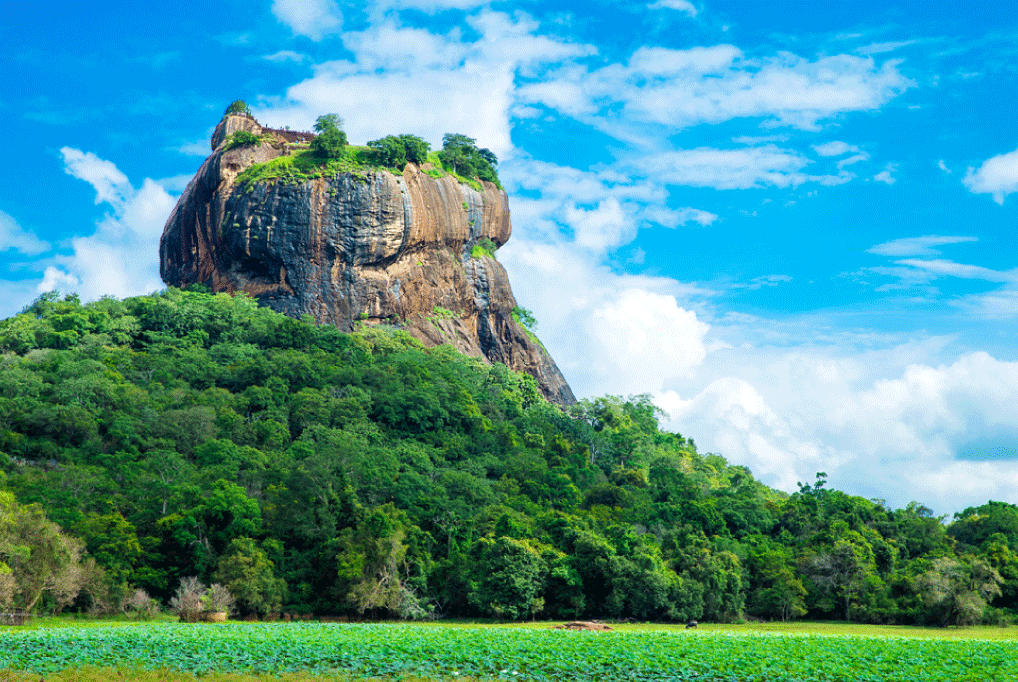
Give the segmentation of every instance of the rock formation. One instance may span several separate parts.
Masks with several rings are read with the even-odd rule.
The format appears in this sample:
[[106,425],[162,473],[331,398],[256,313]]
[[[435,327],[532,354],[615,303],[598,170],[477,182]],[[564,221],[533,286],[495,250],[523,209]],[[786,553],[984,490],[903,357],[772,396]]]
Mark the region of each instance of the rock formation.
[[[483,182],[480,192],[450,175],[432,177],[429,165],[408,164],[401,175],[378,169],[296,181],[280,178],[238,185],[237,178],[245,169],[290,153],[290,143],[306,140],[309,135],[264,129],[250,116],[228,115],[222,120],[212,136],[213,151],[184,191],[167,222],[160,243],[161,275],[166,284],[181,287],[200,282],[215,291],[246,292],[268,307],[296,318],[308,313],[320,324],[333,324],[349,332],[361,324],[391,324],[404,329],[429,346],[448,343],[463,353],[533,375],[547,399],[564,405],[576,402],[571,390],[543,345],[512,316],[516,305],[504,268],[492,256],[473,257],[478,241],[486,239],[501,247],[510,237],[511,229],[506,194],[494,184]],[[261,143],[227,149],[229,135],[241,130],[263,136]]]

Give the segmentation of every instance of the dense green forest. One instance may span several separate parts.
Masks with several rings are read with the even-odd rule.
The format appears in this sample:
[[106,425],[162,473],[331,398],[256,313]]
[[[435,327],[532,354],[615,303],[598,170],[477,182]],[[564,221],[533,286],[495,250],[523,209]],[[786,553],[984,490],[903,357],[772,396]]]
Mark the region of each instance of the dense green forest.
[[692,440],[658,429],[658,411],[646,396],[597,398],[563,410],[543,400],[532,378],[461,355],[447,347],[428,349],[397,328],[370,327],[351,334],[278,315],[247,297],[171,289],[155,295],[82,304],[76,296],[45,295],[0,326],[0,607],[41,609],[121,609],[143,590],[166,604],[183,577],[227,585],[243,613],[286,612],[404,618],[483,616],[505,619],[600,617],[646,620],[831,618],[876,622],[949,624],[1008,620],[1018,602],[1018,506],[996,502],[962,511],[949,524],[917,502],[900,509],[827,488],[823,473],[791,495],[765,487],[747,469],[697,451]]

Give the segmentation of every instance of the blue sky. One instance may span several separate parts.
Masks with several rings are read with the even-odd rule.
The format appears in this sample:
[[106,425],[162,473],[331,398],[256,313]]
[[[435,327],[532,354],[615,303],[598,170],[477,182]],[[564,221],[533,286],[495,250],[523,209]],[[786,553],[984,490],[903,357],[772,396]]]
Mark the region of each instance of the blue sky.
[[0,2],[1,111],[9,162],[0,169],[0,314],[11,315],[45,290],[78,291],[86,299],[159,290],[157,239],[177,196],[208,153],[208,136],[230,100],[245,99],[263,123],[308,130],[318,115],[337,111],[354,143],[406,131],[438,145],[444,132],[463,132],[497,153],[513,216],[514,238],[499,252],[520,303],[536,312],[539,333],[579,396],[650,393],[667,413],[666,424],[784,490],[825,470],[833,486],[899,506],[918,499],[944,514],[992,499],[1018,502],[1018,131],[1018,12],[1010,2],[606,2],[482,2],[478,0],[277,0],[205,3],[105,3],[100,13],[81,3]]

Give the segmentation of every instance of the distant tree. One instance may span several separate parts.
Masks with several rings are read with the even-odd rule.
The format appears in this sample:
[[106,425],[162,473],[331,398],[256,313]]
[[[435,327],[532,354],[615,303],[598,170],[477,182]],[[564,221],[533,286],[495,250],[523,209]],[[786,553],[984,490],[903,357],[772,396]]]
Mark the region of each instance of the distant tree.
[[387,137],[367,142],[367,146],[374,150],[376,158],[378,164],[385,167],[392,168],[402,171],[407,162],[406,150],[401,140],[395,136],[387,136]]
[[251,112],[247,104],[241,100],[234,100],[229,106],[224,113],[224,116],[233,115],[246,115],[250,116]]
[[477,149],[476,140],[465,135],[448,133],[443,136],[443,150],[438,154],[443,164],[455,173],[467,177],[477,177],[494,183],[498,182],[495,168],[498,162],[497,157],[489,149]]
[[311,142],[310,149],[316,155],[325,159],[336,159],[342,157],[348,142],[346,133],[342,129],[343,120],[336,114],[327,114],[319,117],[316,122],[314,128],[318,134]]
[[233,540],[219,561],[215,579],[223,584],[236,599],[243,613],[264,614],[280,610],[286,590],[286,582],[275,575],[273,562],[269,560],[265,552],[258,548],[251,538],[244,537]]
[[399,138],[403,144],[406,154],[407,161],[420,165],[427,161],[427,156],[430,151],[430,144],[421,138],[414,135],[406,134],[399,135]]
[[7,609],[12,607],[29,611],[33,610],[45,594],[51,597],[58,609],[70,604],[78,595],[85,577],[81,561],[85,543],[62,533],[56,524],[48,520],[38,507],[20,505],[11,493],[0,491],[0,608]]
[[980,621],[989,600],[1001,594],[1000,585],[1002,581],[1000,574],[983,559],[961,560],[950,557],[941,557],[934,560],[932,567],[917,579],[916,585],[921,596],[927,621],[941,626],[974,624]]

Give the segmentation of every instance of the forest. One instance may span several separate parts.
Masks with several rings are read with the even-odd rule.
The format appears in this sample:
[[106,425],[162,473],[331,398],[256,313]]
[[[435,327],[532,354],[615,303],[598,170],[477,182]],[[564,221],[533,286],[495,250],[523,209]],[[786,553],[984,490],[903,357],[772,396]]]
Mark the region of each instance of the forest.
[[543,400],[532,378],[438,347],[429,349],[395,327],[365,326],[351,334],[272,312],[245,295],[212,294],[198,287],[120,300],[108,297],[83,305],[76,295],[44,294],[18,315],[0,322],[0,610],[111,612],[137,606],[139,595],[165,607],[184,578],[227,586],[240,615],[306,614],[370,618],[631,619],[642,621],[835,619],[878,623],[954,625],[1009,622],[1018,606],[1018,506],[996,501],[941,518],[917,501],[900,509],[828,488],[823,472],[791,494],[769,488],[719,454],[699,453],[692,439],[659,429],[659,412],[648,396],[604,396],[563,409]]

